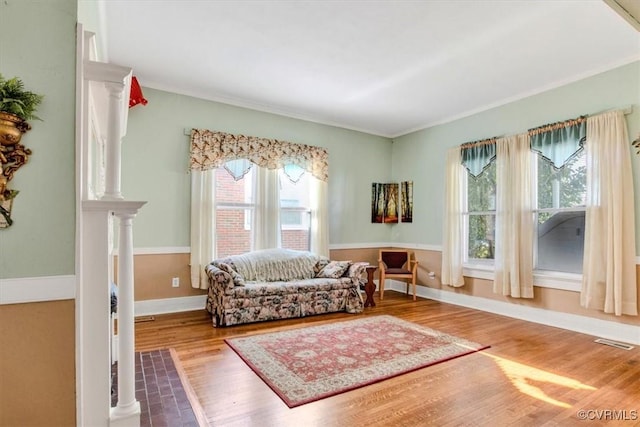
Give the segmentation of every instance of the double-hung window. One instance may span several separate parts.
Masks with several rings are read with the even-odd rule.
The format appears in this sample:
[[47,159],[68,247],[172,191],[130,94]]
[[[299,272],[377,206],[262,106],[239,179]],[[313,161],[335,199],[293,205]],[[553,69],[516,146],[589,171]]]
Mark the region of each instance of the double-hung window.
[[[251,166],[247,161],[239,160],[230,162],[215,170],[215,180],[216,252],[218,257],[224,257],[254,250],[252,229],[254,216],[257,208],[256,199],[256,165]],[[310,250],[311,184],[312,177],[301,168],[293,166],[279,169],[279,199],[281,244],[283,248],[298,250]],[[297,181],[292,181],[291,176]]]
[[255,168],[251,167],[240,179],[236,180],[232,174],[223,167],[215,169],[215,198],[216,236],[215,240],[217,256],[221,258],[250,251],[252,247],[251,223],[255,208],[254,186],[255,182]]
[[[298,250],[310,250],[310,244],[311,191],[311,176],[300,168],[293,166],[288,166],[279,170],[280,190],[280,206],[281,240],[283,248]],[[296,180],[294,182],[291,177]]]
[[465,245],[465,261],[469,264],[481,264],[492,265],[495,253],[496,197],[496,170],[495,143],[490,143],[467,148],[462,150],[463,163],[466,168],[466,189],[463,193],[465,197],[464,210],[466,234]]
[[535,183],[534,222],[536,229],[534,235],[534,268],[537,273],[553,272],[581,274],[583,265],[586,203],[586,156],[583,144],[586,138],[586,122],[580,119],[568,126],[552,127],[543,131],[531,131],[532,167]]
[[[557,273],[582,274],[585,227],[586,183],[586,168],[585,153],[582,147],[585,132],[584,121],[573,126],[567,126],[543,132],[533,132],[531,139],[531,155],[533,183],[533,201],[534,231],[533,264],[537,277]],[[465,265],[492,267],[495,251],[496,210],[497,186],[495,145],[489,140],[481,143],[473,143],[461,149],[462,163],[466,169],[463,210],[465,231]]]
[[559,169],[555,168],[553,163],[538,154],[534,156],[534,169],[537,182],[537,199],[534,224],[536,225],[535,240],[536,247],[534,251],[535,260],[534,265],[536,270],[540,270],[582,274],[585,222],[586,182],[586,173],[585,154],[583,149]]

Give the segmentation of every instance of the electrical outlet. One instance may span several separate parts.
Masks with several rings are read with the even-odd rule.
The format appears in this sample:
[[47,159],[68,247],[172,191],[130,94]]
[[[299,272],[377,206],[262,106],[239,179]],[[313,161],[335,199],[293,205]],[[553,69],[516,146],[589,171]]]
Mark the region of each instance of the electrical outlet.
[[180,281],[179,277],[174,277],[172,280],[172,287],[179,287],[180,283]]

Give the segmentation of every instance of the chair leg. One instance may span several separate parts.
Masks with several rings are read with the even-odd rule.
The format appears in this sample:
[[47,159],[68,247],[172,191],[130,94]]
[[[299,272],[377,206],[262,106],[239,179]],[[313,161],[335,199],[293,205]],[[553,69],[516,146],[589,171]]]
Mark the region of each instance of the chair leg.
[[417,286],[415,280],[412,282],[413,288],[413,300],[416,301],[416,288]]
[[380,298],[381,302],[383,300],[384,290],[384,286],[385,278],[383,274],[380,274],[379,279],[379,290]]

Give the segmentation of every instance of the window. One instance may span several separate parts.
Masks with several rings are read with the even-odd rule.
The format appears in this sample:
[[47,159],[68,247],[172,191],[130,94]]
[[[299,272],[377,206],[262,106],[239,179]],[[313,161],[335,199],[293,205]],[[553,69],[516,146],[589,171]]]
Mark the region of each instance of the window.
[[290,170],[287,171],[289,175],[299,179],[296,183],[292,182],[284,171],[280,169],[279,173],[280,179],[280,205],[281,239],[283,248],[298,250],[310,250],[310,226],[311,206],[310,202],[311,186],[311,175],[301,170],[299,175],[293,175]]
[[215,180],[216,184],[215,195],[216,235],[216,255],[221,258],[250,251],[252,249],[251,218],[255,205],[253,192],[254,172],[253,167],[245,174],[243,178],[237,181],[224,167],[215,170]]
[[[256,209],[255,196],[255,165],[246,172],[242,178],[236,181],[232,175],[223,167],[216,169],[215,173],[216,187],[215,199],[216,231],[216,249],[217,257],[224,257],[247,252],[253,250],[252,233],[252,218]],[[311,176],[301,169],[296,183],[292,182],[284,172],[280,169],[279,176],[281,239],[283,248],[299,250],[310,250],[310,220]]]
[[582,274],[584,242],[586,191],[586,171],[585,152],[582,150],[577,153],[560,168],[555,168],[553,163],[546,159],[542,155],[534,153],[534,169],[537,183],[537,208],[534,212],[536,229],[534,269]]
[[[534,182],[533,195],[534,239],[533,256],[534,268],[538,275],[580,274],[582,270],[584,243],[586,188],[586,159],[578,138],[557,137],[549,144],[536,141],[537,145],[531,152],[532,172]],[[465,235],[465,263],[469,266],[475,265],[482,269],[491,268],[495,255],[497,175],[495,152],[488,143],[462,149],[462,162],[466,169],[463,194],[465,198],[463,208]],[[546,155],[556,160],[551,161]]]
[[[538,153],[532,152],[533,169],[536,181],[535,188],[536,208],[533,213],[535,217],[534,267],[536,270],[580,274],[582,269],[584,241],[586,188],[586,168],[584,151],[580,151],[561,168],[555,168],[553,164]],[[495,254],[496,160],[494,159],[477,177],[467,170],[465,224],[467,228],[466,237],[466,262],[470,264],[491,264]]]
[[467,224],[468,233],[466,254],[470,263],[485,263],[489,260],[493,260],[495,252],[495,226],[496,216],[495,212],[496,190],[496,162],[494,158],[479,176],[474,177],[471,173],[467,172]]

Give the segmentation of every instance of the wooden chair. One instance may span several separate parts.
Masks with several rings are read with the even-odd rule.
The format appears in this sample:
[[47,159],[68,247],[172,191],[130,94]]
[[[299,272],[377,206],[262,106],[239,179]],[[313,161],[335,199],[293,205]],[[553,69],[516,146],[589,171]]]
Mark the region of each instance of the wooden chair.
[[407,286],[406,291],[408,295],[410,282],[413,286],[413,300],[416,300],[416,282],[418,262],[411,259],[411,254],[409,250],[393,249],[385,249],[379,251],[378,267],[379,271],[380,300],[383,300],[385,278],[401,279],[405,280]]

